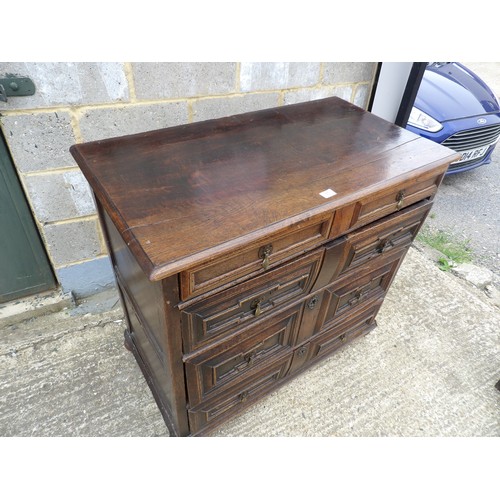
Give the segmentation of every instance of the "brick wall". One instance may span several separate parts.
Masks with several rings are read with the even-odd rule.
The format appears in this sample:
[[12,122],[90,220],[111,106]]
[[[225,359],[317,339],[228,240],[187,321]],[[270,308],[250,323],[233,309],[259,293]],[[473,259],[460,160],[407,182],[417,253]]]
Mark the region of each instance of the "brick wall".
[[0,75],[13,74],[30,77],[38,88],[34,96],[9,98],[7,103],[0,102],[0,124],[57,277],[64,290],[71,290],[78,296],[88,295],[113,284],[113,276],[89,187],[69,152],[69,147],[74,143],[122,135],[336,95],[366,109],[377,63],[244,63],[0,63]]

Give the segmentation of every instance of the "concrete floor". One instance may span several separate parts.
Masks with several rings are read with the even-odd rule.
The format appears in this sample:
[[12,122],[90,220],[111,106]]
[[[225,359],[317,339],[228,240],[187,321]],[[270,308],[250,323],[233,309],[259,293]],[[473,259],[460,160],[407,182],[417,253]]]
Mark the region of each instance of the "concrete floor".
[[[500,437],[500,392],[493,387],[500,378],[500,310],[485,293],[451,274],[440,271],[426,255],[412,247],[378,315],[378,328],[325,360],[221,427],[212,435],[221,437],[252,436],[401,436]],[[169,436],[151,393],[133,357],[123,346],[124,323],[121,311],[113,298],[108,297],[99,305],[89,303],[5,327],[0,336],[0,436]]]

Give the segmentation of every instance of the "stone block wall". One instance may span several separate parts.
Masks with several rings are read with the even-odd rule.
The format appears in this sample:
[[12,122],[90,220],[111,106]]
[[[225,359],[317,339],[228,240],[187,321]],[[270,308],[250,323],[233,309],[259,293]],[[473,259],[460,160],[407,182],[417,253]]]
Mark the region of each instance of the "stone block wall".
[[377,63],[363,62],[313,63],[309,62],[241,63],[18,63],[0,63],[0,75],[11,74],[30,77],[36,85],[36,95],[25,97],[10,97],[7,103],[0,102],[0,125],[57,278],[63,289],[84,297],[114,284],[112,272],[89,186],[69,152],[69,147],[75,143],[134,133],[336,95],[366,109]]

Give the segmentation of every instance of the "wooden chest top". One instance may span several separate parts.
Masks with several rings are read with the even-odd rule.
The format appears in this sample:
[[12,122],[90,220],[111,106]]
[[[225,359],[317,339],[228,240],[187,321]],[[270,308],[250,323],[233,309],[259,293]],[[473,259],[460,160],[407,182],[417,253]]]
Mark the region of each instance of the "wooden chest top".
[[209,260],[313,216],[335,210],[387,187],[420,175],[448,162],[455,154],[448,149],[411,133],[336,97],[270,109],[116,138],[74,145],[71,152],[94,191],[143,269],[152,280],[157,280]]

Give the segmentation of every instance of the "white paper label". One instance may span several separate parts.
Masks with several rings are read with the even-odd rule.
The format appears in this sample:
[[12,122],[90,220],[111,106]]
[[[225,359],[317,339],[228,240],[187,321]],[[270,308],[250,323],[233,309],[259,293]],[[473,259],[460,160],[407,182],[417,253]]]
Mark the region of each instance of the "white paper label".
[[320,193],[319,193],[322,197],[327,198],[329,198],[337,194],[336,192],[331,189],[328,189],[324,191]]

